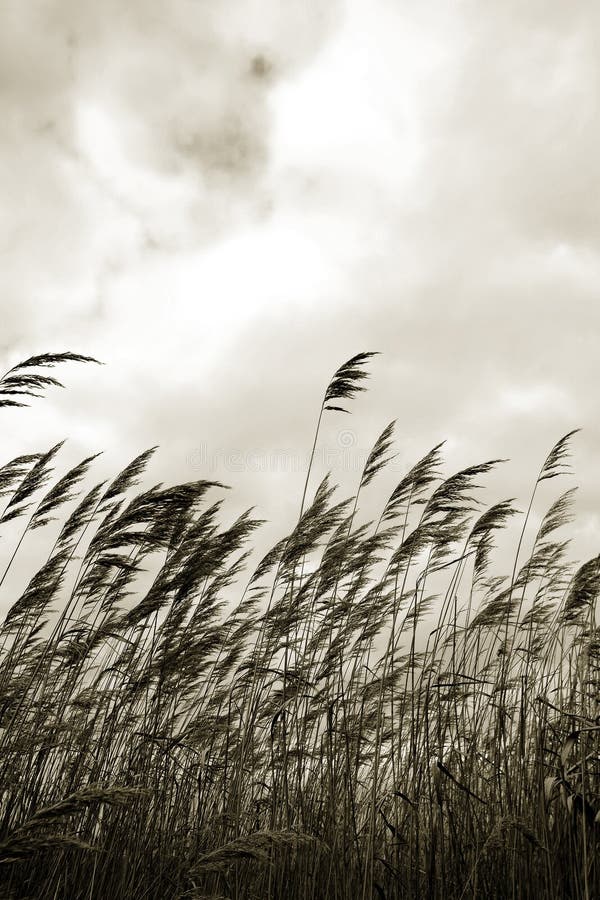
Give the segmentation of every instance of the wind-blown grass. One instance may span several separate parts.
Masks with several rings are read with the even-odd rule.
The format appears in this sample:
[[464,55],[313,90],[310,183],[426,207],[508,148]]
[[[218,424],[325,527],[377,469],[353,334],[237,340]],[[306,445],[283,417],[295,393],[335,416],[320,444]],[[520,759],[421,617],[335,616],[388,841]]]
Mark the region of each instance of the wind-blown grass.
[[[592,898],[600,895],[597,849],[600,810],[598,677],[600,638],[596,622],[600,556],[575,567],[563,535],[571,517],[572,489],[558,495],[531,540],[528,528],[542,482],[567,472],[572,433],[559,440],[542,465],[520,526],[513,499],[483,507],[476,490],[498,459],[443,477],[441,444],[422,457],[382,501],[377,522],[363,522],[359,515],[362,492],[374,491],[393,454],[393,422],[380,435],[357,482],[355,495],[341,500],[327,477],[310,496],[309,467],[297,524],[252,571],[247,567],[258,520],[249,512],[223,525],[221,484],[204,480],[168,487],[139,487],[153,448],[137,457],[111,482],[84,487],[94,469],[91,455],[58,480],[53,473],[61,446],[10,461],[0,469],[1,523],[20,524],[13,547],[5,534],[2,584],[30,532],[58,519],[62,524],[47,559],[19,597],[1,595],[6,613],[0,632],[0,897],[82,900],[198,898],[353,900],[357,898]],[[0,405],[19,405],[57,381],[42,373],[46,366],[89,359],[71,353],[29,359],[0,380]],[[325,391],[313,444],[313,458],[323,416],[342,413],[363,384],[371,354],[362,353],[339,368]],[[515,527],[515,551],[507,571],[495,571],[497,535]]]

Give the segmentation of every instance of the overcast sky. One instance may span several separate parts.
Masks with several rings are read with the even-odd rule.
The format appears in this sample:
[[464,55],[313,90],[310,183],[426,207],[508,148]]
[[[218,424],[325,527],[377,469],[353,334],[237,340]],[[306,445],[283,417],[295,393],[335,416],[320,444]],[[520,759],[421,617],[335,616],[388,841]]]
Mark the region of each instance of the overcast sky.
[[[100,448],[111,472],[149,445],[160,444],[151,475],[168,481],[217,476],[234,487],[235,505],[255,505],[281,535],[298,508],[303,482],[302,461],[310,445],[322,392],[334,368],[357,351],[377,350],[369,392],[356,400],[351,417],[329,414],[321,445],[351,482],[352,454],[366,450],[389,420],[397,417],[398,471],[445,438],[449,469],[495,457],[511,457],[495,487],[500,495],[525,499],[549,446],[572,427],[583,426],[573,445],[579,492],[576,536],[584,555],[599,552],[598,417],[600,227],[599,174],[600,7],[595,2],[338,0],[104,0],[6,0],[0,12],[1,319],[0,362],[5,368],[32,353],[69,349],[101,358],[105,367],[62,370],[67,387],[29,410],[4,411],[4,458],[67,437],[73,460]],[[269,465],[272,453],[289,462]]]

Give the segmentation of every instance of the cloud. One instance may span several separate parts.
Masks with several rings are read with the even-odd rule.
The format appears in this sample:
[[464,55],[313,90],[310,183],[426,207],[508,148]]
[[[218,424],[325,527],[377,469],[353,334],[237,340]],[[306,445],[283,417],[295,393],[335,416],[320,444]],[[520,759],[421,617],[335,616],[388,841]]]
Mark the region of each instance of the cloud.
[[291,1],[283,12],[280,3],[251,1],[210,4],[197,0],[168,3],[33,2],[25,9],[9,3],[0,40],[1,96],[4,123],[0,162],[6,175],[2,218],[4,295],[8,297],[4,318],[4,342],[52,337],[53,321],[63,327],[79,314],[102,314],[104,289],[114,274],[139,265],[148,252],[174,252],[209,245],[233,227],[264,215],[270,201],[263,180],[268,161],[271,120],[267,97],[273,83],[309,63],[335,25],[337,3]]
[[[226,452],[302,451],[310,441],[322,389],[335,366],[359,350],[381,350],[368,395],[357,401],[352,423],[357,449],[367,448],[391,417],[397,416],[401,460],[409,464],[445,436],[451,467],[498,455],[515,457],[496,484],[500,494],[526,493],[545,453],[562,433],[583,424],[576,460],[583,487],[579,501],[586,514],[600,499],[592,468],[598,441],[595,405],[600,309],[596,298],[600,261],[597,203],[598,61],[594,43],[599,14],[589,5],[499,3],[289,2],[69,3],[12,5],[0,47],[2,98],[7,126],[0,159],[7,174],[3,224],[6,357],[56,347],[95,353],[110,364],[98,374],[75,374],[37,430],[89,434],[78,422],[93,421],[99,438],[125,457],[159,441],[164,446],[161,477],[187,477],[197,447]],[[265,515],[293,515],[303,473],[239,469],[218,472]],[[341,425],[335,417],[324,427],[324,447],[335,447]],[[591,548],[592,526],[581,537]],[[339,472],[351,484],[354,472]]]

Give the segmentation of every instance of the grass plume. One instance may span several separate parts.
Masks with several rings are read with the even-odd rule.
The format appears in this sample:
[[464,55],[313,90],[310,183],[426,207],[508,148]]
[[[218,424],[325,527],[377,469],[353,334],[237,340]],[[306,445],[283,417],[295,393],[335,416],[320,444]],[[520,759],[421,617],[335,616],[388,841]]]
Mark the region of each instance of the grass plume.
[[[111,481],[93,483],[94,455],[57,478],[61,446],[10,460],[0,470],[3,524],[20,519],[5,530],[3,578],[21,559],[30,535],[62,520],[54,544],[19,596],[1,592],[5,613],[0,629],[0,897],[66,900],[175,900],[186,897],[238,900],[399,900],[403,898],[551,900],[600,897],[598,845],[600,834],[600,637],[596,613],[600,588],[600,556],[575,564],[565,534],[573,518],[574,488],[555,493],[546,512],[539,496],[567,474],[573,431],[558,441],[542,464],[524,514],[511,498],[485,505],[480,487],[499,460],[486,461],[446,476],[439,443],[402,476],[372,522],[361,515],[362,490],[375,491],[394,454],[394,422],[382,430],[349,497],[342,497],[329,476],[308,493],[323,414],[350,413],[349,402],[364,389],[372,353],[359,353],[337,369],[323,394],[297,522],[252,569],[252,546],[261,523],[251,510],[227,523],[223,484],[209,480],[145,488],[141,482],[155,447],[139,455]],[[22,405],[59,382],[45,370],[63,363],[93,361],[77,354],[46,354],[17,365],[0,380],[0,406]],[[497,552],[498,538],[514,539],[510,559]]]

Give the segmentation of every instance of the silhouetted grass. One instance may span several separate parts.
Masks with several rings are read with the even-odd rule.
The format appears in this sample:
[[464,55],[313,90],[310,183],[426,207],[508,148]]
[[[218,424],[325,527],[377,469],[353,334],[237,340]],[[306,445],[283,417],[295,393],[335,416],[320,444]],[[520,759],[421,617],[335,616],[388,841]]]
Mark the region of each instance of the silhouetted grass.
[[[476,490],[497,459],[443,477],[441,445],[428,452],[381,502],[378,521],[366,523],[358,517],[362,492],[374,490],[393,453],[393,422],[379,437],[350,498],[340,499],[327,478],[309,499],[310,467],[296,525],[251,572],[245,571],[258,522],[249,511],[231,525],[221,521],[221,484],[203,480],[169,487],[138,487],[152,450],[136,459],[110,483],[83,486],[94,469],[91,455],[57,481],[53,472],[61,447],[15,459],[0,469],[1,523],[14,522],[4,540],[3,584],[30,532],[59,517],[62,526],[45,562],[19,597],[1,596],[7,612],[0,629],[0,897],[78,900],[213,898],[348,900],[379,898],[592,898],[600,895],[597,855],[600,637],[596,623],[600,557],[574,567],[563,534],[569,521],[573,490],[558,495],[532,540],[528,528],[542,482],[566,473],[571,435],[559,440],[541,467],[524,517],[508,499],[485,509]],[[62,353],[32,358],[0,380],[0,405],[16,405],[58,382],[43,373],[46,366],[88,358]],[[338,369],[324,394],[313,444],[313,457],[323,416],[338,414],[362,387],[371,354],[360,354]],[[513,527],[515,550],[507,572],[496,571],[495,538]]]

